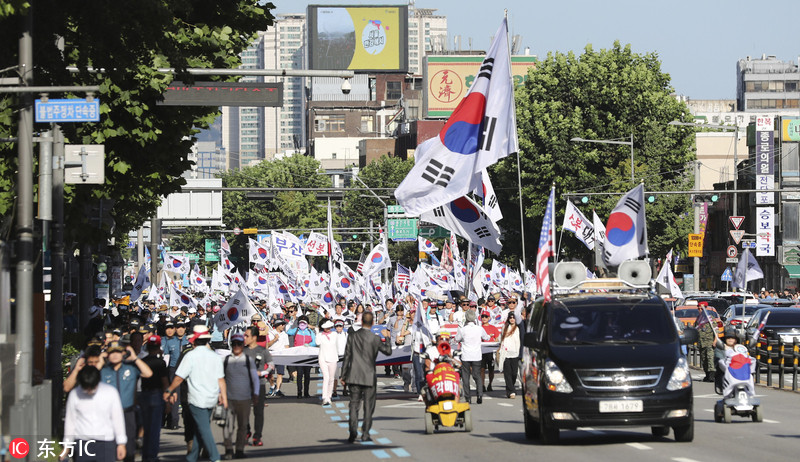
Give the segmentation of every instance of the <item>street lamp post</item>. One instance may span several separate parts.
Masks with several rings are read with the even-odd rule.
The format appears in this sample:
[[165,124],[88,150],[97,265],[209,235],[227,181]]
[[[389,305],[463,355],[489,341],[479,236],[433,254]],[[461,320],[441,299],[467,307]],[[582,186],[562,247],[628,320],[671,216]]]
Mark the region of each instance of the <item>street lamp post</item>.
[[631,170],[631,179],[632,183],[635,183],[634,170],[634,151],[633,142],[634,144],[633,132],[631,132],[630,141],[612,140],[602,140],[586,139],[578,137],[574,137],[569,141],[576,142],[596,143],[603,144],[607,144],[626,145],[630,146]]

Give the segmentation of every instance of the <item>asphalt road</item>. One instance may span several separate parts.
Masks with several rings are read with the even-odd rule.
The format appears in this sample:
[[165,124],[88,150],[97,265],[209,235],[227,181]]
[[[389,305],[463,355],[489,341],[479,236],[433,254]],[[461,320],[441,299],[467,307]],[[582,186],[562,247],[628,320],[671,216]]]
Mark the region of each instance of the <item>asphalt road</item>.
[[[341,398],[330,406],[321,406],[317,398],[302,400],[294,398],[269,399],[265,415],[264,447],[248,446],[245,450],[249,460],[266,460],[307,461],[311,458],[327,461],[432,460],[508,460],[534,457],[539,460],[577,461],[612,460],[617,462],[636,461],[712,462],[721,460],[740,461],[787,461],[800,459],[800,394],[758,387],[764,410],[764,423],[754,423],[749,419],[734,416],[732,424],[714,423],[712,408],[717,399],[711,384],[695,381],[695,440],[691,443],[675,443],[671,434],[665,438],[651,436],[649,428],[581,428],[575,431],[561,431],[561,445],[547,447],[525,439],[522,423],[521,398],[505,399],[501,374],[495,379],[493,392],[487,393],[482,405],[472,404],[474,429],[470,434],[460,430],[444,430],[431,435],[424,434],[423,405],[410,395],[403,394],[401,381],[379,375],[379,396],[374,418],[371,444],[347,444],[348,400]],[[162,437],[162,461],[184,461],[185,448],[181,431],[165,431]],[[289,397],[294,394],[294,383],[284,384],[284,391]],[[214,426],[221,451],[221,428]],[[315,375],[311,394],[321,383]],[[695,370],[695,379],[701,375]]]

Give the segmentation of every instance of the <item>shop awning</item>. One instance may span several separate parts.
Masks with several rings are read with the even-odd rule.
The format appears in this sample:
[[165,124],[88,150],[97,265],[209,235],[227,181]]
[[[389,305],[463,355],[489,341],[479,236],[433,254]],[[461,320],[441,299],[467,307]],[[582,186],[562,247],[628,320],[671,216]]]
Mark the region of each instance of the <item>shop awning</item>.
[[795,278],[800,279],[800,265],[784,265],[784,267],[787,271],[789,275],[789,278]]

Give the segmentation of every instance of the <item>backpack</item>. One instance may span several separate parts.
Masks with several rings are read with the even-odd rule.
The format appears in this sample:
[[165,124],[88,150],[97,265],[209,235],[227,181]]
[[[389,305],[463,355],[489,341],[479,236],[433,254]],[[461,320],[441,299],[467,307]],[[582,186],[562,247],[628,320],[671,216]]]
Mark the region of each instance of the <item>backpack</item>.
[[[243,353],[244,357],[245,355],[248,380],[250,387],[251,391],[251,395],[255,394],[254,386],[251,377],[251,369],[250,358],[247,354]],[[227,355],[224,359],[224,371],[227,376],[227,366],[231,355]]]

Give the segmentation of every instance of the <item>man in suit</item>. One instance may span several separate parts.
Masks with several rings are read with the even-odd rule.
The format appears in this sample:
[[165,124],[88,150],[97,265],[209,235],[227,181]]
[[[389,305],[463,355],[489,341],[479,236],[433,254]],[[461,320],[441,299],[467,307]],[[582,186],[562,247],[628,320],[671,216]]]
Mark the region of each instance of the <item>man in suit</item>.
[[364,406],[364,416],[362,428],[362,441],[372,441],[369,433],[372,423],[372,416],[374,412],[376,399],[377,378],[375,362],[379,351],[385,355],[390,355],[392,351],[391,346],[388,340],[391,334],[385,328],[379,336],[372,332],[371,328],[374,322],[374,315],[366,311],[362,316],[362,328],[350,334],[347,339],[341,374],[341,384],[349,387],[350,396],[349,429],[348,443],[352,443],[356,440],[359,409],[363,400]]

